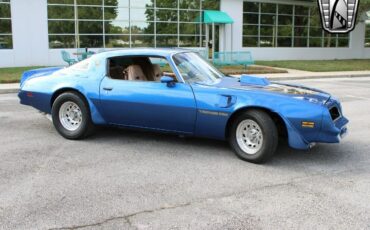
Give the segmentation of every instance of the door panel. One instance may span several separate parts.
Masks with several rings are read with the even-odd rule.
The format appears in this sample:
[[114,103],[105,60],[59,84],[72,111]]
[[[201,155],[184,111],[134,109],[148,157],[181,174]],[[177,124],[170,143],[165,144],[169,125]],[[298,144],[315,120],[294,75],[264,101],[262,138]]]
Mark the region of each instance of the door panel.
[[191,88],[188,84],[178,83],[173,87],[168,87],[165,83],[155,82],[133,81],[117,80],[105,77],[101,83],[100,90],[101,110],[104,117],[109,123],[127,126],[139,127],[172,131],[189,133],[193,133],[196,116],[196,105],[193,92]]

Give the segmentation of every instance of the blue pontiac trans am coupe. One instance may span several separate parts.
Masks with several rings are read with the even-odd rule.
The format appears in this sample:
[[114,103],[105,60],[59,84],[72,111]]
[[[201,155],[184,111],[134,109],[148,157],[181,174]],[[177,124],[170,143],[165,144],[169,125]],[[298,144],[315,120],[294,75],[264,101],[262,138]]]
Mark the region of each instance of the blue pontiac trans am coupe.
[[226,76],[194,52],[178,49],[154,49],[126,49],[101,53],[67,68],[47,68],[28,71],[23,74],[19,93],[20,103],[31,106],[51,116],[56,130],[66,139],[81,139],[92,133],[94,126],[109,125],[173,133],[180,135],[211,138],[228,141],[238,157],[249,162],[260,163],[270,158],[276,150],[279,138],[287,138],[290,147],[297,149],[309,149],[318,142],[331,143],[338,143],[347,131],[348,120],[343,116],[340,102],[329,94],[319,90],[302,86],[271,82],[264,78],[243,75],[239,78]]

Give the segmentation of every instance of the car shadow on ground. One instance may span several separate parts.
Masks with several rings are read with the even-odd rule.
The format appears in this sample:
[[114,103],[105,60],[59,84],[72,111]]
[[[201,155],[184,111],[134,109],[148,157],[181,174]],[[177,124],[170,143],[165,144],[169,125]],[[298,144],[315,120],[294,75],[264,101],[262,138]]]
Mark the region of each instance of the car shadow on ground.
[[352,167],[352,165],[357,165],[359,161],[366,160],[363,155],[361,151],[355,151],[358,149],[354,147],[356,146],[360,148],[360,149],[365,147],[359,147],[362,143],[358,141],[354,140],[345,140],[340,143],[319,143],[315,145],[312,149],[304,150],[299,150],[290,148],[286,140],[280,142],[278,148],[274,156],[271,161],[267,162],[267,164],[276,167],[282,167],[286,168],[287,165],[291,165],[294,170],[300,170],[299,167],[302,167],[302,170],[307,167],[311,167],[322,168],[319,170],[326,170],[332,168],[337,170],[341,168],[345,168]]
[[[234,159],[239,160],[234,154],[226,141],[213,140],[209,139],[190,137],[179,137],[178,135],[145,131],[110,127],[99,127],[94,135],[84,140],[90,142],[101,142],[101,143],[118,145],[118,148],[124,148],[124,144],[135,144],[139,145],[144,144],[153,145],[153,151],[158,151],[161,146],[166,146],[169,148],[180,148],[185,149],[189,148],[189,151],[196,151],[202,154],[207,154],[211,157],[217,156],[221,156]],[[352,146],[349,142],[338,144],[317,144],[314,148],[307,150],[298,150],[290,148],[286,140],[280,140],[279,144],[276,152],[272,159],[264,164],[270,166],[277,167],[295,164],[299,165],[304,164],[328,165],[337,164],[345,160],[346,162],[351,161],[352,154],[348,153],[353,151]]]
[[233,153],[229,147],[228,143],[224,141],[215,140],[203,138],[199,138],[188,136],[181,136],[174,134],[168,133],[154,132],[142,130],[121,128],[111,127],[100,127],[96,130],[95,134],[87,138],[86,141],[96,141],[104,143],[111,143],[117,145],[122,145],[118,148],[123,148],[125,144],[135,144],[139,146],[144,145],[148,145],[152,146],[153,150],[159,152],[162,147],[166,147],[172,149],[179,148],[185,150],[181,152],[183,152],[187,150],[200,152],[203,154],[208,154],[213,155],[228,152],[230,157],[234,157]]

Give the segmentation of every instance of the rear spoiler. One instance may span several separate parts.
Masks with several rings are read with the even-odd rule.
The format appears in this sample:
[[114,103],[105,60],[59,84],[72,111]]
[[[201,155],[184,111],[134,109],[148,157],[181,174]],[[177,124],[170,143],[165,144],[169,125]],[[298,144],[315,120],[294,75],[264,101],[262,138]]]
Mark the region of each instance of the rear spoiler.
[[61,69],[63,69],[63,67],[48,67],[50,68],[45,68],[37,69],[26,71],[22,74],[20,84],[21,88],[22,87],[25,81],[31,78],[45,76],[57,71]]

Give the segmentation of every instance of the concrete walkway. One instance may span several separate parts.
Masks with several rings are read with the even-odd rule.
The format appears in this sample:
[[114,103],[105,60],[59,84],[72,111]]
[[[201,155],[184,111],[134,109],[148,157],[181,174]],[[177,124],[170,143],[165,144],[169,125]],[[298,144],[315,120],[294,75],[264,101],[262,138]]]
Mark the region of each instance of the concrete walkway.
[[[288,71],[288,73],[263,74],[253,74],[253,76],[260,76],[267,77],[268,79],[277,81],[282,80],[296,80],[309,79],[332,78],[343,78],[366,77],[370,77],[370,71],[352,71],[330,72],[314,72],[304,71],[289,69],[283,69]],[[13,83],[11,84],[0,84],[0,94],[13,93],[17,93],[19,89],[19,83]]]
[[0,94],[13,93],[18,92],[19,88],[19,83],[12,83],[10,84],[0,84]]
[[255,76],[262,76],[266,77],[271,80],[292,80],[309,79],[330,78],[342,78],[363,77],[369,77],[370,75],[370,71],[351,71],[329,72],[314,72],[298,70],[293,69],[279,68],[273,67],[276,69],[286,70],[289,73],[285,73],[263,74],[252,74]]

